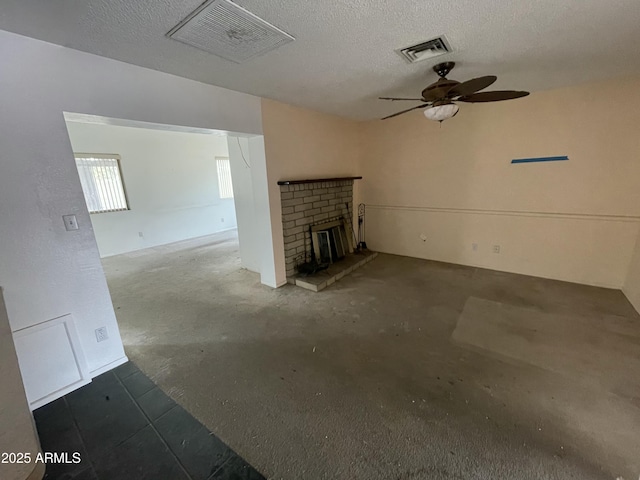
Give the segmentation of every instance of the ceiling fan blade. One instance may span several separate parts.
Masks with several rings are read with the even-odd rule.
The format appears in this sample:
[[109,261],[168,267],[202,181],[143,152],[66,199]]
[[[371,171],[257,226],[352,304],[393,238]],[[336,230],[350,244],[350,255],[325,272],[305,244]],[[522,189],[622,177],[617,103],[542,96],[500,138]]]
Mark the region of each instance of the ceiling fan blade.
[[384,100],[398,101],[400,100],[405,101],[403,100],[416,101],[424,101],[424,99],[422,98],[408,98],[390,97],[378,97],[379,99]]
[[490,75],[488,76],[478,77],[459,84],[450,89],[447,93],[447,96],[450,98],[458,96],[467,96],[486,88],[492,84],[497,80],[497,76]]
[[445,99],[449,90],[446,88],[438,87],[430,90],[423,90],[424,100],[433,101]]
[[427,103],[420,105],[401,111],[388,116],[382,118],[382,120],[383,120],[398,116],[405,113],[418,109],[423,108],[429,106],[429,105],[430,104]]
[[447,98],[447,93],[453,88],[459,84],[459,82],[453,80],[449,80],[441,77],[438,81],[426,87],[421,93],[423,97],[424,101],[431,102]]
[[459,98],[457,101],[472,103],[491,102],[507,100],[520,98],[529,95],[529,92],[523,91],[518,91],[508,90],[506,91],[493,91],[477,93]]

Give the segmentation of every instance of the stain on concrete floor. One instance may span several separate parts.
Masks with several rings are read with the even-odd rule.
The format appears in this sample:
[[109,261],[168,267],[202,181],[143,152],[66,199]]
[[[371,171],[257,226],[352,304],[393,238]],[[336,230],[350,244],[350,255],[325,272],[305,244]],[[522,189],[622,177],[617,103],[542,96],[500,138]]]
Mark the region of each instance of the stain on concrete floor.
[[[592,479],[637,478],[640,471],[640,385],[639,358],[640,318],[619,291],[389,255],[384,255],[318,294],[289,285],[276,290],[260,285],[258,275],[241,269],[234,231],[103,260],[127,355],[171,396],[270,479]],[[529,349],[510,348],[516,334]],[[593,358],[594,348],[601,356],[585,370],[583,359]],[[567,357],[567,369],[555,362]],[[564,321],[562,329],[553,323],[554,319]]]

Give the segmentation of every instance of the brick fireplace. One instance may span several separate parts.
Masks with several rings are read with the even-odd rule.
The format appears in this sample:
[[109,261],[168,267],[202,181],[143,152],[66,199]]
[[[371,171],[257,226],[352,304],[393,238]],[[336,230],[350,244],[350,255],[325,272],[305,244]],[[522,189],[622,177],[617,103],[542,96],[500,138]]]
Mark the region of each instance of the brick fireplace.
[[289,282],[294,283],[294,278],[298,272],[298,266],[313,261],[320,263],[334,263],[353,251],[356,246],[353,231],[353,185],[355,180],[362,177],[347,177],[328,179],[284,181],[279,182],[281,193],[282,216],[286,270],[286,275]]

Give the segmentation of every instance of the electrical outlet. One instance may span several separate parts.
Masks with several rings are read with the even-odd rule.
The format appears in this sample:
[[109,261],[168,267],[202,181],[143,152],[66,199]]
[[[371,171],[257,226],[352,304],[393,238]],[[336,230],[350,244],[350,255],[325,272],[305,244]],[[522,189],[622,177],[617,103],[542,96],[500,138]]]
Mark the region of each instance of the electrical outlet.
[[500,249],[501,249],[500,245],[493,245],[493,253],[498,254],[500,253]]
[[474,251],[474,252],[478,250],[478,244],[476,243],[472,243],[472,251]]
[[225,219],[224,221],[224,218],[221,218],[221,223],[224,223]]
[[143,232],[138,232],[139,237],[142,238],[144,237]]
[[65,225],[66,230],[69,231],[78,230],[79,228],[76,217],[75,215],[65,215],[62,217]]
[[106,340],[109,338],[106,326],[105,326],[95,329],[95,334],[97,342],[101,342]]

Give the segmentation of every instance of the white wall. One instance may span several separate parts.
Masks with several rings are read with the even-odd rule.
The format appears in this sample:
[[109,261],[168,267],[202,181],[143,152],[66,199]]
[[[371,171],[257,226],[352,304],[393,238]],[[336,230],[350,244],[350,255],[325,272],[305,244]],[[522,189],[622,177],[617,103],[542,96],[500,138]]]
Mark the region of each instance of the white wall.
[[[0,378],[2,378],[2,388],[0,388],[0,452],[18,452],[29,453],[33,460],[40,450],[40,446],[22,381],[11,331],[5,308],[2,291],[0,286]],[[44,464],[26,463],[2,463],[0,465],[0,477],[4,480],[23,480],[29,478],[42,478],[44,471]],[[37,476],[34,467],[38,468],[41,476]],[[29,476],[33,473],[33,477]]]
[[277,205],[273,205],[271,195],[272,185],[277,185],[267,174],[267,163],[263,136],[240,137],[236,136],[229,136],[228,142],[234,188],[241,261],[243,267],[261,274],[261,282],[266,285],[276,287],[284,285],[286,280],[278,262],[278,256],[284,254],[281,242],[282,233],[280,213],[279,196]]
[[[255,218],[260,240],[260,266],[261,282],[272,287],[280,287],[287,283],[285,273],[282,269],[284,262],[283,234],[282,227],[279,187],[268,172],[264,136],[255,136],[248,139],[249,153],[251,160],[251,167],[254,198],[254,206]],[[273,194],[277,187],[277,196]]]
[[66,122],[73,150],[78,153],[117,154],[121,157],[120,163],[130,209],[129,211],[92,214],[91,219],[101,256],[108,256],[206,235],[236,227],[236,218],[233,199],[221,199],[219,194],[216,157],[229,157],[226,136],[75,122]]
[[[259,98],[84,53],[6,32],[0,31],[0,57],[2,61],[0,80],[0,223],[0,285],[4,286],[7,310],[13,332],[72,313],[81,347],[93,376],[126,360],[88,212],[84,200],[63,115],[64,111],[149,122],[243,132],[255,135],[262,134],[261,107]],[[61,216],[76,213],[80,229],[72,232],[65,231]],[[106,325],[110,339],[97,344],[94,330]]]
[[241,263],[242,267],[254,272],[259,273],[261,269],[260,242],[261,241],[257,224],[250,155],[248,138],[228,135],[227,139],[234,193],[235,208],[237,213],[237,223]]

